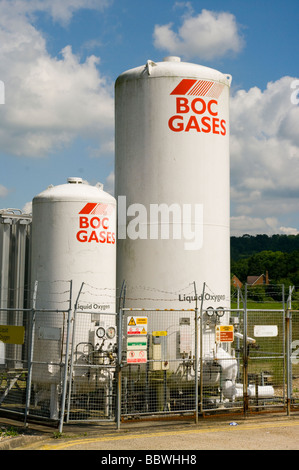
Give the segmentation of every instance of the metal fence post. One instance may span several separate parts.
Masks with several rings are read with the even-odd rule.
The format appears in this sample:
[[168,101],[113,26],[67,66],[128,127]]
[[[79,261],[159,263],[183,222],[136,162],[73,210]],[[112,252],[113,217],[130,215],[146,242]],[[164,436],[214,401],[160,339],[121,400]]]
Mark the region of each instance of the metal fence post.
[[201,406],[200,408],[202,414],[203,410],[203,304],[205,291],[206,283],[204,281],[203,285],[203,288],[201,301],[200,312],[199,319],[200,317],[200,402]]
[[24,425],[26,426],[28,411],[30,404],[31,394],[32,372],[33,355],[34,347],[35,332],[36,312],[35,307],[36,309],[36,303],[37,291],[38,281],[35,281],[33,296],[32,308],[31,312],[32,316],[30,322],[31,326],[28,357],[28,374],[27,378],[26,399],[25,412],[24,421]]
[[286,316],[286,354],[287,366],[286,364],[287,370],[287,415],[290,416],[291,394],[292,387],[291,386],[292,375],[291,356],[290,352],[291,348],[290,326],[291,321],[292,317],[292,313],[291,310],[287,309]]
[[[286,389],[285,385],[286,379],[288,383],[288,364],[286,364],[287,360],[287,356],[286,349],[287,345],[286,344],[286,330],[287,326],[286,315],[285,291],[285,287],[283,283],[282,286],[282,299],[283,319],[283,323],[282,321],[283,329],[283,339],[284,337],[283,346],[283,393],[284,403],[286,400]],[[288,402],[288,397],[287,400]]]
[[70,338],[71,321],[72,311],[72,281],[70,281],[70,297],[68,314],[67,329],[66,347],[65,358],[64,374],[62,392],[61,414],[60,417],[59,430],[60,434],[62,432],[64,417],[65,408],[66,394],[67,387],[68,373],[69,348]]
[[76,299],[74,307],[73,322],[73,330],[72,335],[73,339],[71,348],[70,357],[70,375],[69,373],[70,378],[68,390],[68,403],[66,417],[66,422],[69,422],[70,406],[71,402],[72,384],[73,369],[74,357],[74,341],[76,330],[77,305],[84,285],[84,282],[82,282]]
[[116,385],[117,389],[116,412],[116,422],[117,430],[121,429],[120,428],[121,416],[121,407],[122,385],[121,383],[122,379],[122,337],[123,311],[120,307],[118,317],[118,326],[117,349],[117,366],[116,364],[117,372],[117,380]]
[[195,301],[195,312],[194,316],[195,326],[195,421],[197,425],[198,423],[198,362],[199,364],[198,357],[198,302],[197,295],[196,284],[194,281]]
[[243,332],[243,399],[244,401],[243,406],[244,412],[244,416],[246,416],[248,409],[248,356],[247,333],[247,284],[245,284],[245,290],[244,309]]
[[287,313],[289,313],[289,319],[286,319],[286,325],[289,330],[286,334],[287,334],[287,368],[287,412],[289,416],[292,394],[292,373],[291,350],[291,346],[293,334],[292,331],[292,327],[293,323],[292,318],[292,294],[295,289],[295,286],[289,286],[289,293],[287,301]]

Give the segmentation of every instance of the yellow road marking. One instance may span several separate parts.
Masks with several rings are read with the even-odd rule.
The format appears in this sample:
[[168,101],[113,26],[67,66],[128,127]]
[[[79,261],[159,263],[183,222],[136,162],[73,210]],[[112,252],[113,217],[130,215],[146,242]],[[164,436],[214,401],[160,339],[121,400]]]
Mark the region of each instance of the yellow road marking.
[[230,432],[239,431],[254,430],[266,428],[285,427],[299,426],[299,421],[297,422],[280,422],[263,424],[253,425],[242,424],[237,426],[231,426],[223,428],[210,428],[179,431],[169,431],[146,433],[119,435],[110,435],[105,437],[101,437],[82,439],[77,439],[55,445],[47,445],[41,446],[40,450],[60,450],[78,445],[99,442],[115,441],[119,440],[142,439],[153,437],[162,437],[184,435],[209,433],[218,432]]

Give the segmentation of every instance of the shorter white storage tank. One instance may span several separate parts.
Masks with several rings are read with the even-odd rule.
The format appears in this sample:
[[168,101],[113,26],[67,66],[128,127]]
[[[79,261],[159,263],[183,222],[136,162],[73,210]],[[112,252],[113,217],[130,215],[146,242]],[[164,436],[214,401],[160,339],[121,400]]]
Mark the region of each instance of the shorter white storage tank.
[[[95,330],[101,326],[107,329],[115,320],[114,316],[104,314],[115,312],[116,306],[116,200],[109,194],[104,192],[101,184],[93,186],[83,183],[82,178],[69,178],[67,184],[49,187],[34,198],[32,205],[32,267],[31,274],[32,286],[37,282],[36,314],[36,326],[34,352],[34,362],[41,364],[33,367],[33,381],[41,383],[60,383],[60,369],[54,365],[60,363],[64,353],[62,346],[65,341],[65,316],[61,311],[67,312],[70,306],[74,310],[82,284],[84,284],[77,306],[77,311],[88,312],[83,325],[76,329],[76,336],[71,340],[75,351],[79,343],[89,343],[95,336]],[[55,308],[61,312],[55,313]],[[70,296],[70,286],[72,291]]]

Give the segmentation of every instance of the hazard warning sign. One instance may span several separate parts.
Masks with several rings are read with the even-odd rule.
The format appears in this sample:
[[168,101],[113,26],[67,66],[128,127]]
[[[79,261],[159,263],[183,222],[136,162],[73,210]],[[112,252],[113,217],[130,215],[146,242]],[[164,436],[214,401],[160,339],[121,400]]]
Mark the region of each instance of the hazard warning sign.
[[234,329],[233,325],[217,325],[216,328],[216,343],[224,343],[233,342],[234,340]]
[[148,320],[146,316],[141,317],[131,316],[132,317],[128,317],[127,328],[127,334],[130,335],[147,335],[147,330]]
[[127,363],[146,363],[147,361],[147,351],[145,350],[130,350],[128,351],[127,352]]

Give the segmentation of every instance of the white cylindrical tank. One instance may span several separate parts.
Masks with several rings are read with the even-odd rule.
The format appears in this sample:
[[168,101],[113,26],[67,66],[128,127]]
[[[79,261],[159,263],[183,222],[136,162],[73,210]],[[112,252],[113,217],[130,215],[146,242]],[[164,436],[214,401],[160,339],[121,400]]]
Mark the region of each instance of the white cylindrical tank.
[[184,309],[195,307],[193,285],[195,281],[200,306],[201,294],[205,282],[204,308],[228,308],[230,304],[230,246],[229,119],[229,96],[231,76],[207,67],[183,62],[177,57],[169,57],[158,63],[148,61],[146,65],[121,73],[115,84],[116,153],[115,169],[116,187],[115,195],[118,199],[118,249],[117,282],[118,289],[126,280],[127,290],[126,306]]
[[[39,362],[60,363],[63,352],[60,347],[64,340],[61,336],[66,334],[62,313],[40,312],[38,310],[53,309],[68,311],[69,306],[73,311],[78,297],[77,308],[79,312],[88,312],[84,324],[76,325],[76,336],[73,340],[74,352],[79,343],[88,343],[93,340],[95,330],[100,326],[107,328],[110,322],[115,322],[115,318],[104,314],[116,311],[116,200],[109,194],[104,192],[101,184],[93,186],[83,183],[82,178],[69,178],[67,184],[50,187],[36,196],[32,203],[32,263],[31,272],[32,286],[37,280],[36,321],[34,360]],[[59,381],[59,375],[54,367],[51,369],[43,366],[45,371],[35,366],[34,380],[55,383]],[[82,283],[84,283],[81,294],[78,298]],[[70,298],[70,285],[73,291]]]

